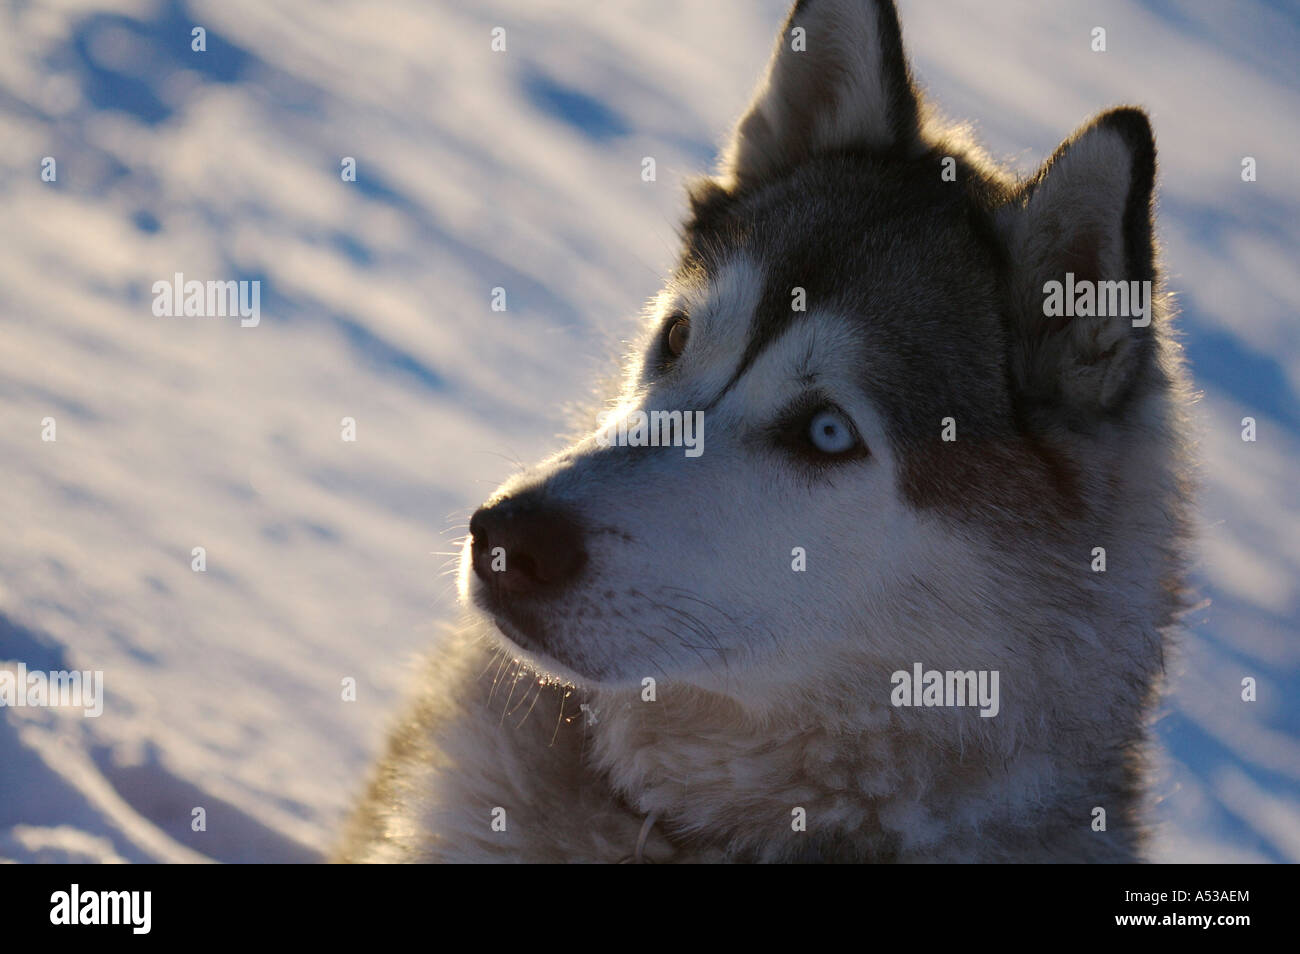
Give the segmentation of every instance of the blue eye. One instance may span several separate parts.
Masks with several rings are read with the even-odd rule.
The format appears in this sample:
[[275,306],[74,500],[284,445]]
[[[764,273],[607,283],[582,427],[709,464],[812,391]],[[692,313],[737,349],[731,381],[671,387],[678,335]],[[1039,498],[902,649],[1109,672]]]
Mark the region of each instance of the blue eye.
[[809,424],[808,439],[815,449],[824,454],[831,455],[843,454],[857,446],[856,434],[847,419],[840,412],[824,409],[813,416]]

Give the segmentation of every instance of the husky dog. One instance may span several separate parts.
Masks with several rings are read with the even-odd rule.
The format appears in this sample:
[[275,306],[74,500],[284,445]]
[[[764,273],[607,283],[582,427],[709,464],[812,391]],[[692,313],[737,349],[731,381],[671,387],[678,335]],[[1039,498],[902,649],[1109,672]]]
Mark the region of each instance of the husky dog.
[[[611,441],[600,427],[502,487],[472,516],[459,579],[469,618],[432,658],[417,703],[395,733],[338,854],[347,861],[1140,861],[1145,727],[1182,597],[1191,485],[1186,385],[1157,273],[1152,221],[1155,150],[1148,118],[1135,107],[1112,108],[1085,124],[1026,182],[998,170],[961,133],[940,126],[913,85],[890,0],[800,0],[780,33],[769,67],[714,176],[693,184],[681,258],[646,322],[606,421],[675,410],[706,425],[698,457],[656,440]],[[1107,314],[1085,295],[1054,308],[1050,289],[1117,286],[1156,292],[1130,314]]]

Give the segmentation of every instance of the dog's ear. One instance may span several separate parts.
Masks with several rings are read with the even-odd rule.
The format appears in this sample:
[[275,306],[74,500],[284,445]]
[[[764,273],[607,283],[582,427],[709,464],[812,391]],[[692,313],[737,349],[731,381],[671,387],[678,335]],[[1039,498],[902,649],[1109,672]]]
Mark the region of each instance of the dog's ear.
[[920,140],[919,103],[904,56],[899,22],[892,0],[798,0],[777,39],[767,71],[745,116],[740,120],[723,161],[724,174],[734,186],[760,181],[785,172],[819,151],[846,148],[913,151]]
[[1073,424],[1117,409],[1139,381],[1151,354],[1151,322],[1156,277],[1152,211],[1156,151],[1149,121],[1142,110],[1126,107],[1105,112],[1075,133],[996,216],[1006,246],[1010,297],[1010,368],[1018,397],[1023,405],[1060,412]]

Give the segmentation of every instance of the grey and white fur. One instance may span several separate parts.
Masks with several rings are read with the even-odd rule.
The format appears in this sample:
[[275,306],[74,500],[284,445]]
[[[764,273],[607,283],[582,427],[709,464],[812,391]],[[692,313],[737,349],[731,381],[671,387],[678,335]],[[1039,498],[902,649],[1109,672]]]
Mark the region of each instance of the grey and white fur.
[[[1026,182],[1004,173],[922,101],[904,56],[897,14],[890,0],[800,0],[780,32],[769,66],[714,175],[694,183],[679,263],[652,307],[607,411],[703,410],[708,440],[698,460],[673,447],[604,446],[591,432],[502,486],[473,517],[461,564],[465,622],[437,646],[338,851],[338,860],[443,862],[1126,861],[1142,860],[1145,733],[1183,594],[1193,472],[1186,417],[1190,397],[1153,240],[1154,139],[1146,114],[1126,105],[1091,118]],[[1000,673],[1000,711],[892,706],[890,674],[918,663],[933,669]],[[1153,282],[1152,319],[1044,317],[1044,284],[1069,272],[1079,279]],[[792,310],[794,288],[805,291],[806,311]]]

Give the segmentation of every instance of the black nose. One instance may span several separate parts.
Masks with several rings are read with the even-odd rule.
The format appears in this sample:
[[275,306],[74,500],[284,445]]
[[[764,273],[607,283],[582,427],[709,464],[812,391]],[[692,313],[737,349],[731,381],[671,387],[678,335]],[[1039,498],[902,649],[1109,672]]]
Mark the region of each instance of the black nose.
[[545,597],[557,592],[579,574],[587,559],[582,530],[571,514],[562,508],[545,502],[537,495],[526,494],[501,500],[489,507],[480,508],[470,520],[474,572],[497,593],[503,591],[512,594]]

